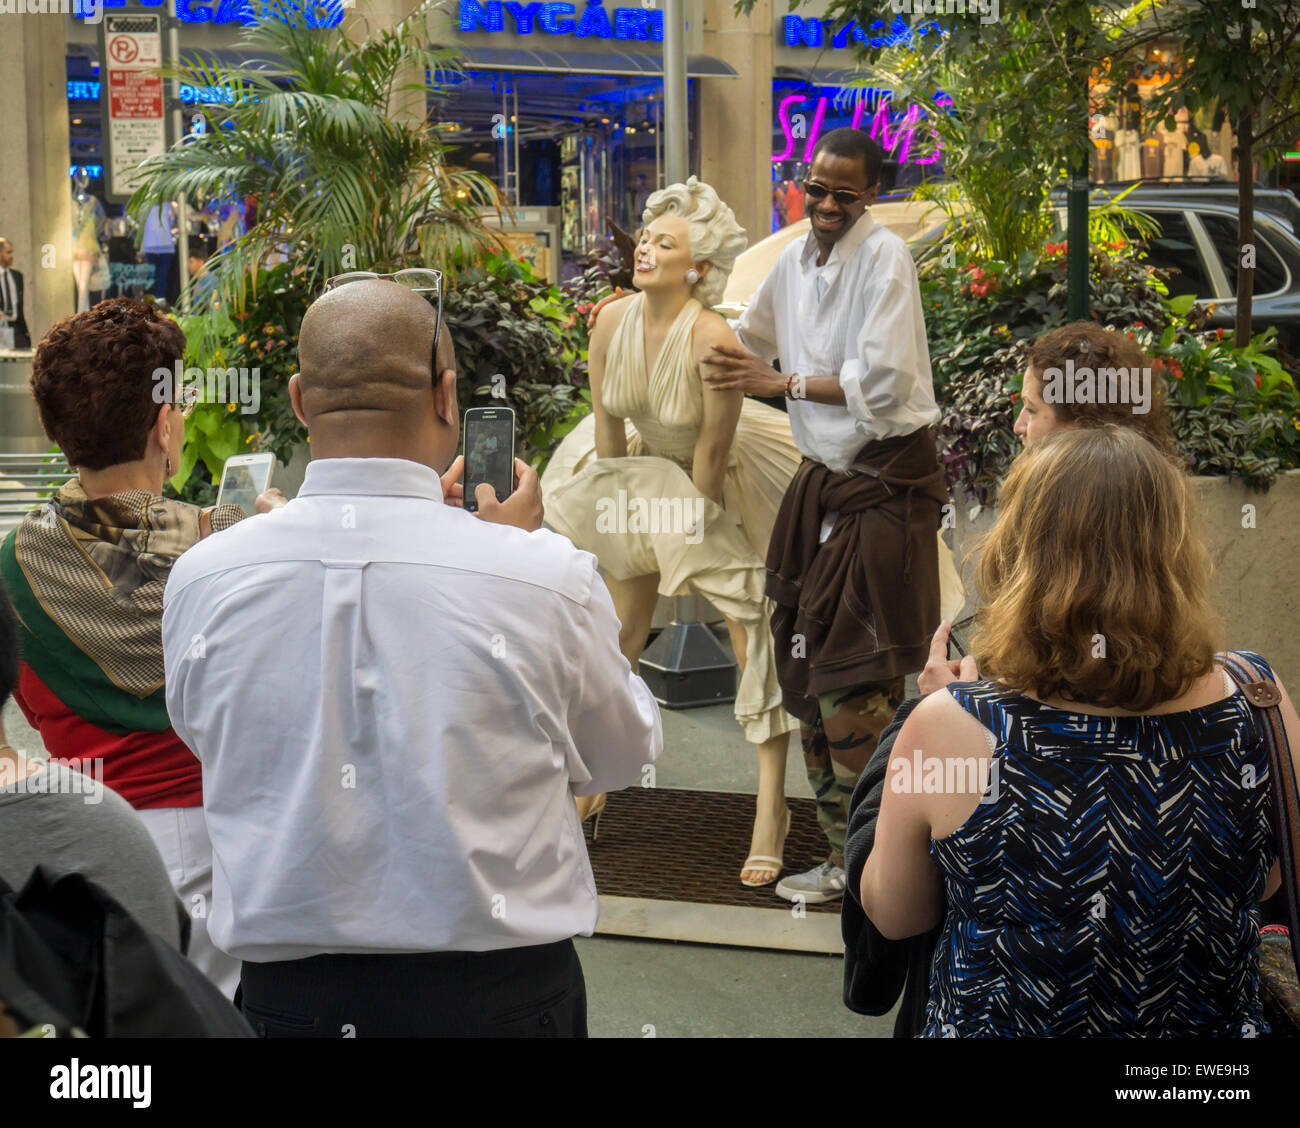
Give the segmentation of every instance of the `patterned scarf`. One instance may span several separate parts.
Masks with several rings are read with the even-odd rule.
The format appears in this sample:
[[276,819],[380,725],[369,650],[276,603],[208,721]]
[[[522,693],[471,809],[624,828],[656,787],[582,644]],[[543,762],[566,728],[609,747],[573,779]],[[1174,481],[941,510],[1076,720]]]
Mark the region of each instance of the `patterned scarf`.
[[[80,718],[113,732],[160,731],[169,726],[163,689],[164,673],[161,628],[163,591],[174,560],[200,538],[200,508],[136,489],[89,501],[78,478],[65,484],[54,497],[27,515],[0,547],[0,567],[18,615],[23,658],[41,680]],[[212,513],[212,530],[224,529],[244,516],[236,506],[223,506]]]

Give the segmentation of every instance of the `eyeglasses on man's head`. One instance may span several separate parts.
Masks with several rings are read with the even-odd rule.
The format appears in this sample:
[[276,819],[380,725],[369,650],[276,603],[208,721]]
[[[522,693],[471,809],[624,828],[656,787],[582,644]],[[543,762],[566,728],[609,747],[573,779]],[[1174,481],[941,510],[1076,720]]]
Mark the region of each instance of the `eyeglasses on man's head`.
[[442,287],[442,272],[428,268],[410,268],[391,273],[378,273],[366,271],[354,271],[327,278],[325,285],[325,293],[350,283],[371,280],[383,280],[395,282],[426,298],[436,309],[437,317],[432,349],[431,366],[432,377],[435,384],[438,378],[437,351],[441,331],[442,311],[441,301]]

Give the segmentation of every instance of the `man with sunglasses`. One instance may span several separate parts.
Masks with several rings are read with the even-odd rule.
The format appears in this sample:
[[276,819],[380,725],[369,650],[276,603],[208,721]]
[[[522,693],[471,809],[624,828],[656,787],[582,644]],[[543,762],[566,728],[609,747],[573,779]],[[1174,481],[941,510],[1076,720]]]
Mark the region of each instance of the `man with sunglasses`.
[[245,522],[184,556],[167,585],[163,624],[168,706],[176,730],[201,761],[215,867],[209,929],[219,947],[242,961],[242,1011],[262,1036],[585,1035],[586,988],[571,937],[594,930],[598,900],[573,797],[629,787],[663,747],[654,697],[619,652],[617,616],[593,557],[545,529],[536,471],[516,459],[517,489],[502,503],[480,483],[477,516],[463,509],[455,356],[436,307],[438,283],[402,274],[336,280],[304,316],[290,401],[310,434],[312,459],[298,497],[268,517]]
[[816,903],[840,898],[845,885],[843,857],[849,800],[882,730],[903,698],[904,676],[923,667],[940,614],[937,529],[947,497],[930,427],[938,421],[917,274],[905,241],[874,222],[867,209],[878,193],[883,152],[863,131],[838,128],[819,139],[804,187],[811,234],[787,245],[735,328],[743,349],[717,346],[703,381],[714,389],[742,389],[753,396],[786,396],[794,440],[804,456],[778,515],[769,547],[767,593],[776,603],[771,623],[785,706],[800,722],[806,765],[829,846],[828,860],[808,873],[784,878],[775,889],[782,898]]

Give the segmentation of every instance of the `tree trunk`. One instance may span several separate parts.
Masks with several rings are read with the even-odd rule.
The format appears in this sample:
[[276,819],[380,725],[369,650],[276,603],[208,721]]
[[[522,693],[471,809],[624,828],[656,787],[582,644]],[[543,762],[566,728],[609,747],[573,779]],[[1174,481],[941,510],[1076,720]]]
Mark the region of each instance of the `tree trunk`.
[[1256,253],[1254,234],[1253,171],[1253,109],[1246,109],[1240,116],[1237,129],[1238,141],[1237,151],[1239,166],[1238,179],[1239,195],[1238,245],[1235,334],[1235,345],[1244,348],[1249,344],[1251,335],[1251,319]]

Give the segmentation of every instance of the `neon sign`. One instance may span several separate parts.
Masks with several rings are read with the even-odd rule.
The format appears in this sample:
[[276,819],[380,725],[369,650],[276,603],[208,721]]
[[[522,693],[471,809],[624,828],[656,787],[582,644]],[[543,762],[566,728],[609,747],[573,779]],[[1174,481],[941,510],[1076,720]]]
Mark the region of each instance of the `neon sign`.
[[[569,35],[573,37],[662,42],[664,37],[664,15],[662,11],[643,8],[617,8],[608,13],[600,0],[588,0],[580,16],[575,3],[507,2],[500,0],[459,0],[459,30],[463,33],[479,32],[496,33],[511,30],[520,35],[529,35],[537,31],[552,35]],[[512,20],[513,27],[507,27],[506,15]]]
[[[829,47],[838,49],[861,43],[874,48],[898,46],[919,46],[916,40],[930,33],[942,34],[941,30],[933,21],[910,26],[900,16],[896,16],[887,29],[883,20],[876,20],[866,29],[855,19],[836,31],[834,21],[788,15],[783,20],[783,38],[786,46],[817,48]],[[871,31],[881,32],[872,36]]]
[[[258,21],[251,0],[176,0],[176,14],[180,21],[188,23],[210,23],[214,25],[240,24],[254,27]],[[304,26],[314,28],[330,28],[340,25],[344,15],[345,0],[323,0],[301,4],[294,0],[276,0],[262,9],[264,16],[292,25],[300,20]],[[128,0],[74,0],[73,11],[80,18],[95,17],[101,9],[125,8]],[[138,4],[151,8],[167,7],[170,0],[133,0]]]
[[[233,89],[228,86],[198,86],[182,82],[179,89],[180,98],[183,103],[215,104],[220,103],[233,104],[235,100]],[[92,80],[68,80],[67,85],[67,96],[69,100],[88,101],[96,101],[100,100],[101,82]]]
[[[893,156],[900,165],[907,163],[916,128],[922,117],[922,109],[916,105],[911,106],[901,115],[890,115],[891,97],[888,90],[868,88],[856,102],[850,128],[860,128],[867,111],[874,104],[874,111],[868,132],[871,137],[879,142],[886,155]],[[818,99],[811,126],[807,125],[807,114],[792,112],[793,108],[807,102],[807,95],[793,94],[783,98],[778,107],[778,117],[786,142],[784,151],[772,157],[773,164],[792,159],[810,160],[823,124],[829,99],[823,95]],[[941,145],[935,136],[933,155],[916,159],[913,163],[924,166],[935,163],[941,155]],[[936,104],[943,108],[951,107],[951,99],[942,94],[936,97]],[[802,157],[796,157],[795,152],[797,140],[805,140]]]

